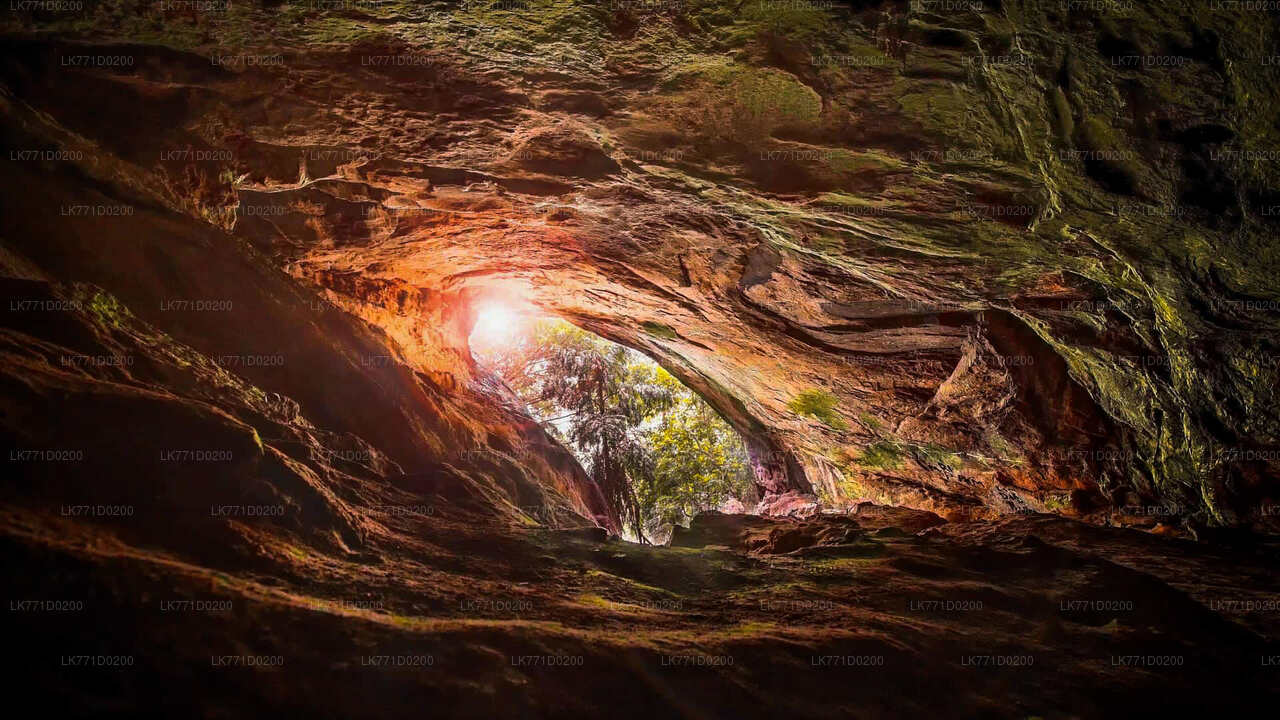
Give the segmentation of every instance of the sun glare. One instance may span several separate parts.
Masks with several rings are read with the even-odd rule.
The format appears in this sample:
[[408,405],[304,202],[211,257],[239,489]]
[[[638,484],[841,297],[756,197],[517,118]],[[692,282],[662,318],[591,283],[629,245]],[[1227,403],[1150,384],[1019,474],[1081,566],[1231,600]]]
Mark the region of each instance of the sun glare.
[[522,317],[510,307],[505,305],[493,303],[478,308],[476,321],[470,337],[472,345],[479,349],[496,349],[509,346],[517,339],[522,325]]

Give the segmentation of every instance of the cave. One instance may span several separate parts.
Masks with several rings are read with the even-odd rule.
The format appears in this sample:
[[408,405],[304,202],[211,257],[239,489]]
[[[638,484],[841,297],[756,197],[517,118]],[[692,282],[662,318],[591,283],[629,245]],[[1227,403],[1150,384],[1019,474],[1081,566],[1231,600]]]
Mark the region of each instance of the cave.
[[[5,294],[0,361],[7,471],[0,508],[11,678],[55,716],[580,717],[1000,717],[1257,716],[1280,700],[1280,317],[1275,13],[1200,0],[1110,3],[527,0],[328,2],[16,2],[0,20],[0,286]],[[551,317],[650,359],[720,417],[743,442],[753,502],[694,513],[654,544],[626,542],[626,513],[573,444],[479,359],[474,346],[495,309]]]

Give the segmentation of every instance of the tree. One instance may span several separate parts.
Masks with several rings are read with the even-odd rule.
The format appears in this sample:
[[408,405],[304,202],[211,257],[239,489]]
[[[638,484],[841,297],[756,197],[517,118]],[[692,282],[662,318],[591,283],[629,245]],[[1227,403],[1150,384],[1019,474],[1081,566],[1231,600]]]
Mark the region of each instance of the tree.
[[625,348],[609,343],[565,323],[539,323],[531,340],[500,360],[498,369],[537,415],[574,448],[587,471],[622,518],[644,543],[644,526],[634,488],[652,474],[653,460],[639,428],[646,418],[673,402],[669,388],[646,379]]
[[496,359],[495,367],[547,428],[575,451],[584,467],[641,542],[660,524],[685,522],[698,512],[716,507],[729,497],[744,497],[753,490],[742,441],[713,410],[666,371],[643,356],[560,321],[538,323],[530,337]]
[[646,433],[646,440],[655,459],[654,471],[641,482],[637,491],[641,512],[652,529],[664,524],[686,524],[699,512],[718,507],[730,498],[744,500],[754,495],[753,475],[741,438],[701,399],[663,370],[660,382],[671,385],[674,401]]

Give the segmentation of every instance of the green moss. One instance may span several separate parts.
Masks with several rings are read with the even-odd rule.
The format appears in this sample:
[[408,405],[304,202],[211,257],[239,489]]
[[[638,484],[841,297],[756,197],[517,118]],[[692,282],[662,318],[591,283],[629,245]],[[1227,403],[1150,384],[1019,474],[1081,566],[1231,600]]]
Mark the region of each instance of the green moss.
[[583,606],[609,610],[615,609],[615,604],[599,595],[587,593],[589,594],[580,594],[574,598],[576,604]]
[[986,444],[996,456],[995,460],[1002,462],[1020,464],[1021,461],[1017,459],[1019,452],[1006,438],[997,431],[991,429],[984,437]]
[[1014,148],[986,109],[980,96],[953,83],[942,83],[903,78],[895,86],[899,108],[909,121],[918,125],[928,134],[933,142],[943,144],[952,149],[959,148],[989,147],[993,153],[1002,156],[1013,152]]
[[1109,190],[1117,193],[1133,195],[1141,194],[1143,171],[1136,159],[1136,154],[1110,125],[1097,116],[1090,116],[1076,129],[1076,144],[1087,153],[1084,161],[1087,172]]
[[1062,495],[1054,495],[1046,498],[1043,502],[1044,508],[1051,512],[1060,513],[1069,508],[1070,504],[1068,496]]
[[901,448],[895,443],[889,440],[882,440],[876,442],[864,449],[863,453],[854,462],[864,467],[887,469],[896,469],[901,467],[904,456]]
[[89,312],[102,324],[112,327],[120,327],[129,315],[129,311],[113,296],[104,292],[95,292],[88,305]]
[[657,322],[647,321],[642,324],[642,328],[644,332],[650,335],[670,340],[674,340],[679,338],[678,334],[672,327]]
[[906,169],[905,164],[899,159],[882,153],[872,152],[860,152],[845,150],[835,150],[828,153],[828,164],[834,171],[855,174],[873,171],[887,172]]
[[844,251],[845,247],[845,241],[843,238],[827,234],[805,236],[806,246],[825,254],[836,254]]
[[447,12],[433,13],[430,21],[416,24],[415,31],[429,33],[429,40],[435,45],[511,66],[526,68],[532,65],[554,66],[577,69],[599,68],[608,49],[603,42],[608,33],[605,21],[608,16],[593,4],[555,0],[524,0],[521,4],[469,2]]
[[867,198],[840,192],[827,192],[819,195],[817,199],[820,204],[839,208],[860,209],[876,206],[878,204]]
[[1060,140],[1066,142],[1073,136],[1075,127],[1070,105],[1065,93],[1061,87],[1054,87],[1050,92],[1050,100],[1053,111],[1054,130]]
[[756,68],[726,61],[722,58],[704,58],[681,66],[665,80],[663,88],[684,90],[675,96],[675,114],[678,120],[706,138],[743,143],[762,140],[781,128],[810,128],[817,125],[822,109],[822,98],[812,89],[788,73],[771,68]]
[[732,637],[747,637],[765,635],[777,632],[780,628],[779,624],[768,622],[749,621],[727,627],[723,634]]
[[668,590],[644,583],[625,576],[618,575],[600,570],[593,569],[587,571],[586,577],[597,579],[624,583],[636,589],[641,590],[647,593],[661,595],[667,597],[678,597],[676,594]]
[[927,467],[948,467],[955,471],[963,467],[963,461],[959,453],[936,443],[927,443],[923,445],[913,446],[912,453],[920,464]]
[[739,5],[741,9],[737,23],[724,35],[731,44],[741,40],[772,36],[789,38],[797,40],[809,40],[821,34],[832,25],[833,19],[826,11],[814,4],[797,2],[761,2],[753,0]]
[[309,44],[328,44],[351,45],[362,43],[393,43],[397,41],[397,37],[377,26],[338,17],[323,17],[321,18],[312,18],[301,27],[301,38]]
[[810,389],[802,392],[791,401],[788,406],[794,412],[800,415],[814,417],[832,429],[841,430],[847,429],[847,422],[835,410],[838,404],[838,399],[831,393],[821,389]]

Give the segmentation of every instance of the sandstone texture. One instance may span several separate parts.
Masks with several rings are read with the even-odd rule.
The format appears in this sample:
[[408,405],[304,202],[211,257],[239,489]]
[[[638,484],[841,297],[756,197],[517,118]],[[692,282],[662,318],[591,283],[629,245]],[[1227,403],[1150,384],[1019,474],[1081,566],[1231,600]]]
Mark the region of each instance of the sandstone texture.
[[359,3],[333,11],[249,3],[187,17],[132,3],[99,3],[88,20],[14,16],[6,78],[13,115],[31,111],[51,126],[18,138],[86,152],[80,165],[146,189],[157,204],[231,231],[276,266],[388,335],[407,362],[448,389],[477,381],[464,340],[475,298],[497,296],[529,303],[651,354],[714,404],[751,441],[765,495],[796,490],[838,507],[869,499],[952,513],[1056,512],[1104,520],[1125,508],[1164,504],[1195,525],[1252,524],[1275,498],[1275,222],[1275,68],[1265,63],[1275,25],[1204,3],[1059,6],[1051,3],[721,3],[676,3]]
[[[1275,570],[1280,466],[1280,255],[1280,73],[1276,17],[1208,2],[596,2],[160,3],[101,0],[74,12],[14,7],[0,22],[0,291],[0,434],[10,455],[0,525],[12,598],[84,599],[83,612],[10,616],[23,682],[72,714],[136,715],[142,697],[173,714],[219,717],[306,712],[323,717],[461,716],[1086,717],[1193,710],[1232,715],[1275,704]],[[530,306],[650,355],[713,405],[748,441],[762,499],[758,516],[705,514],[659,549],[613,541],[619,518],[578,464],[471,355],[466,339],[482,302]],[[58,666],[60,655],[131,654],[133,670],[118,675]],[[159,609],[168,600],[226,600],[234,610],[192,617]],[[211,670],[211,656],[285,656],[282,667]],[[432,657],[432,667],[394,672],[362,665],[369,656]],[[582,657],[580,667],[534,667],[515,657]],[[983,667],[965,659],[1035,657],[1033,666]],[[1124,664],[1137,657],[1183,657],[1173,668]],[[881,657],[875,672],[822,659]]]

